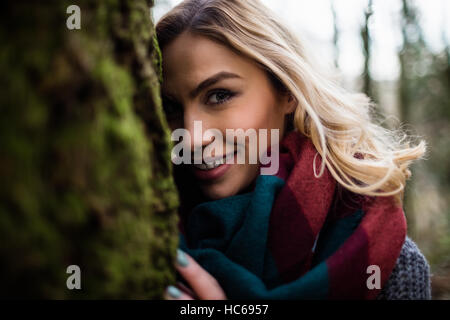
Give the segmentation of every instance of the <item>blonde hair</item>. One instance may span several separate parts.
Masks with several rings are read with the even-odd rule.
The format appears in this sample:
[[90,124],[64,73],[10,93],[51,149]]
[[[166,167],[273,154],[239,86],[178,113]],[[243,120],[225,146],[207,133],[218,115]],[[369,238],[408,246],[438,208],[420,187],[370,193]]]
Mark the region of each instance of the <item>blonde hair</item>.
[[317,174],[315,160],[313,169],[316,177],[322,176],[326,166],[337,182],[345,188],[355,193],[372,196],[393,196],[397,203],[402,204],[406,180],[412,175],[408,168],[412,161],[423,156],[426,151],[426,144],[423,140],[417,145],[411,148],[408,135],[400,131],[390,130],[374,122],[371,116],[373,105],[366,95],[347,92],[313,67],[302,42],[278,21],[276,16],[258,0],[186,0],[174,8],[160,19],[156,27],[157,37],[162,49],[184,31],[188,31],[205,36],[217,41],[257,62],[282,84],[298,102],[293,119],[295,128],[310,139],[322,158],[319,175]]

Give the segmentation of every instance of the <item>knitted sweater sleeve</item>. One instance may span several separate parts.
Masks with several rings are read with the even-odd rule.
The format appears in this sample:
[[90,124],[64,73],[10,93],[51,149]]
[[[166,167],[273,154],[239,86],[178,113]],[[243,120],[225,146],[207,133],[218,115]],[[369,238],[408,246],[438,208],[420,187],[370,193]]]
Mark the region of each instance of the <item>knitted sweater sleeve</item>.
[[386,284],[376,299],[383,300],[418,300],[431,299],[430,270],[428,262],[414,242],[407,236],[394,268]]

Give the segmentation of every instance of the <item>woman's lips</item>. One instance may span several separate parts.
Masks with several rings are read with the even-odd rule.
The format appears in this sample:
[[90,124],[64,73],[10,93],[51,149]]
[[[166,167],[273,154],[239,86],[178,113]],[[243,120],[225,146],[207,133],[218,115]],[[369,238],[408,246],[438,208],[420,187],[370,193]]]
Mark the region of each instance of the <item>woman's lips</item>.
[[[194,174],[199,180],[213,180],[217,179],[221,177],[231,168],[231,164],[224,163],[212,169],[208,169],[208,170],[201,169],[193,165],[192,166]],[[234,156],[234,163],[236,163],[236,153]],[[226,162],[226,156],[223,161]]]

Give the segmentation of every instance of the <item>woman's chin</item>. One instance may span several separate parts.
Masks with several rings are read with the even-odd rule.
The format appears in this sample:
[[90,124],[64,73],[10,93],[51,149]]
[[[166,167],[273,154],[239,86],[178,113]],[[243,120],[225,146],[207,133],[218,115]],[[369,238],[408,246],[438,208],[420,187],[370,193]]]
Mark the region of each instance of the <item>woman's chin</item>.
[[259,165],[232,165],[231,167],[224,175],[217,179],[211,180],[198,180],[202,192],[205,197],[211,200],[216,200],[233,196],[243,192],[247,192],[249,187],[258,175],[259,169]]
[[201,186],[202,191],[205,196],[209,199],[214,200],[216,200],[229,197],[234,195],[237,194],[238,190],[232,190],[234,189],[229,187],[231,186],[223,183],[219,183],[221,184],[213,184]]

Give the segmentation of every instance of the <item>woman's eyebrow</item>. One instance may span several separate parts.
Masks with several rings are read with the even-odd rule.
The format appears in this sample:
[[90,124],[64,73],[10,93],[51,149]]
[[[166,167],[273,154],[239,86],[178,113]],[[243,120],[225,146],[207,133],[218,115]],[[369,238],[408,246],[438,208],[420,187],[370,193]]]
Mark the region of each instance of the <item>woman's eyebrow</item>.
[[208,87],[213,85],[222,80],[232,78],[242,78],[238,75],[233,73],[222,71],[208,78],[200,83],[195,89],[191,91],[190,96],[192,98],[196,97],[201,91]]

